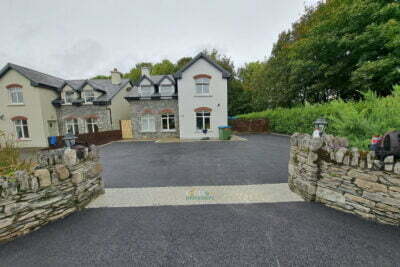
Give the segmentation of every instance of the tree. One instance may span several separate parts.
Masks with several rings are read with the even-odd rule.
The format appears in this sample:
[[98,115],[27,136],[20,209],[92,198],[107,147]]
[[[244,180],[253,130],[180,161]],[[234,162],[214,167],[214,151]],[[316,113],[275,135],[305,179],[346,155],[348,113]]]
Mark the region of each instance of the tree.
[[165,58],[162,62],[154,64],[152,69],[151,72],[152,75],[160,75],[173,74],[175,71],[175,65],[170,61],[166,59]]

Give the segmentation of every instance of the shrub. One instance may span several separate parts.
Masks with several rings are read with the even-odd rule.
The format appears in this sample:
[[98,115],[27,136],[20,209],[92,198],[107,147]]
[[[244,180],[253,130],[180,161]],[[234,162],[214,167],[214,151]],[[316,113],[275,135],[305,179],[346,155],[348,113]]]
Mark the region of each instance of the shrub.
[[391,96],[383,97],[378,97],[375,93],[370,91],[363,94],[364,100],[357,102],[352,101],[346,102],[339,100],[332,101],[326,104],[306,105],[293,108],[281,108],[241,115],[237,117],[247,119],[266,118],[270,121],[270,131],[279,133],[292,134],[296,132],[311,133],[313,129],[313,122],[320,117],[324,117],[328,119],[329,124],[327,130],[328,133],[338,136],[347,137],[351,145],[357,147],[366,149],[372,136],[377,134],[381,135],[388,131],[396,129],[400,129],[400,86],[396,85]]
[[18,170],[24,170],[31,171],[32,162],[28,161],[21,160],[20,155],[20,150],[15,142],[13,137],[1,131],[0,132],[0,176],[11,176]]

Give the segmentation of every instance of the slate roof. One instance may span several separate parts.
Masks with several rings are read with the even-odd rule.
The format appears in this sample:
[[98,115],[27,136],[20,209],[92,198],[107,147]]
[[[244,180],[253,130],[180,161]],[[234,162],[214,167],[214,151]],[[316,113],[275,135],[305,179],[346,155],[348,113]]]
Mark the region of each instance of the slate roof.
[[130,81],[129,79],[122,79],[121,83],[117,85],[112,84],[110,79],[91,79],[93,80],[88,80],[88,83],[95,89],[105,92],[106,93],[95,100],[96,101],[110,101],[121,89],[127,85]]
[[231,73],[226,70],[219,65],[205,54],[206,53],[201,52],[196,56],[189,62],[184,66],[177,72],[174,75],[174,77],[178,79],[182,78],[182,73],[200,59],[204,59],[205,60],[220,71],[222,72],[222,77],[225,78],[229,78],[231,77]]
[[175,80],[173,75],[149,75],[151,76],[143,75],[140,80],[133,84],[136,85],[136,86],[140,84],[143,79],[148,78],[153,84],[154,85],[159,85],[160,83],[163,79],[165,77],[169,78],[173,84],[175,84]]
[[6,74],[8,70],[13,69],[32,82],[34,86],[40,86],[49,87],[54,89],[58,89],[63,85],[65,81],[63,79],[53,76],[34,70],[24,67],[12,63],[8,63],[4,68],[0,70],[0,78],[5,74]]

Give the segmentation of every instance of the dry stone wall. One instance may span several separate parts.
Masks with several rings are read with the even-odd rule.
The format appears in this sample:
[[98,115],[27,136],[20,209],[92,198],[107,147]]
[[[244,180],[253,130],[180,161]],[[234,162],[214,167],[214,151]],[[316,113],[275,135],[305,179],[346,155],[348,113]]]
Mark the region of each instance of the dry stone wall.
[[308,201],[320,202],[330,207],[346,212],[356,214],[364,218],[387,224],[400,225],[400,161],[396,161],[393,156],[386,157],[383,162],[377,159],[373,151],[360,151],[356,148],[349,148],[348,141],[344,138],[340,138],[327,135],[322,138],[313,138],[306,134],[294,134],[291,138],[289,169],[289,187]]
[[11,177],[0,177],[0,242],[9,240],[21,235],[23,235],[35,230],[52,221],[62,218],[84,207],[92,200],[100,194],[104,193],[104,188],[101,176],[102,167],[99,162],[98,150],[94,145],[89,148],[86,148],[77,155],[77,151],[70,149],[60,149],[39,153],[37,161],[38,165],[32,175],[25,171],[18,171]]

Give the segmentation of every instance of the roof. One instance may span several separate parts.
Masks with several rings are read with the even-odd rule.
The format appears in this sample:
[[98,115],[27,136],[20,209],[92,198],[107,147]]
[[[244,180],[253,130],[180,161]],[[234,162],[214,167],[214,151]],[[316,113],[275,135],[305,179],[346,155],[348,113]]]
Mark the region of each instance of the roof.
[[175,80],[173,75],[154,75],[146,76],[148,75],[143,75],[140,80],[135,83],[135,85],[139,85],[143,79],[147,79],[146,78],[151,81],[153,85],[159,85],[161,81],[165,79],[169,79],[173,84],[175,84]]
[[201,52],[189,62],[184,66],[177,72],[174,75],[174,77],[178,79],[182,78],[182,73],[199,60],[202,59],[206,60],[206,61],[217,69],[222,72],[222,77],[225,78],[229,78],[231,77],[231,73],[226,70],[206,55],[205,53]]
[[11,69],[12,69],[16,71],[26,78],[31,81],[33,86],[38,86],[49,87],[54,89],[58,89],[63,86],[64,82],[65,82],[63,79],[53,76],[34,70],[24,67],[12,63],[8,63],[4,68],[0,70],[0,78],[4,75]]
[[96,99],[96,101],[109,101],[123,88],[131,81],[128,79],[122,79],[121,83],[116,85],[117,84],[112,84],[110,79],[91,79],[93,80],[88,80],[88,84],[92,86],[93,88],[104,92],[105,94]]

